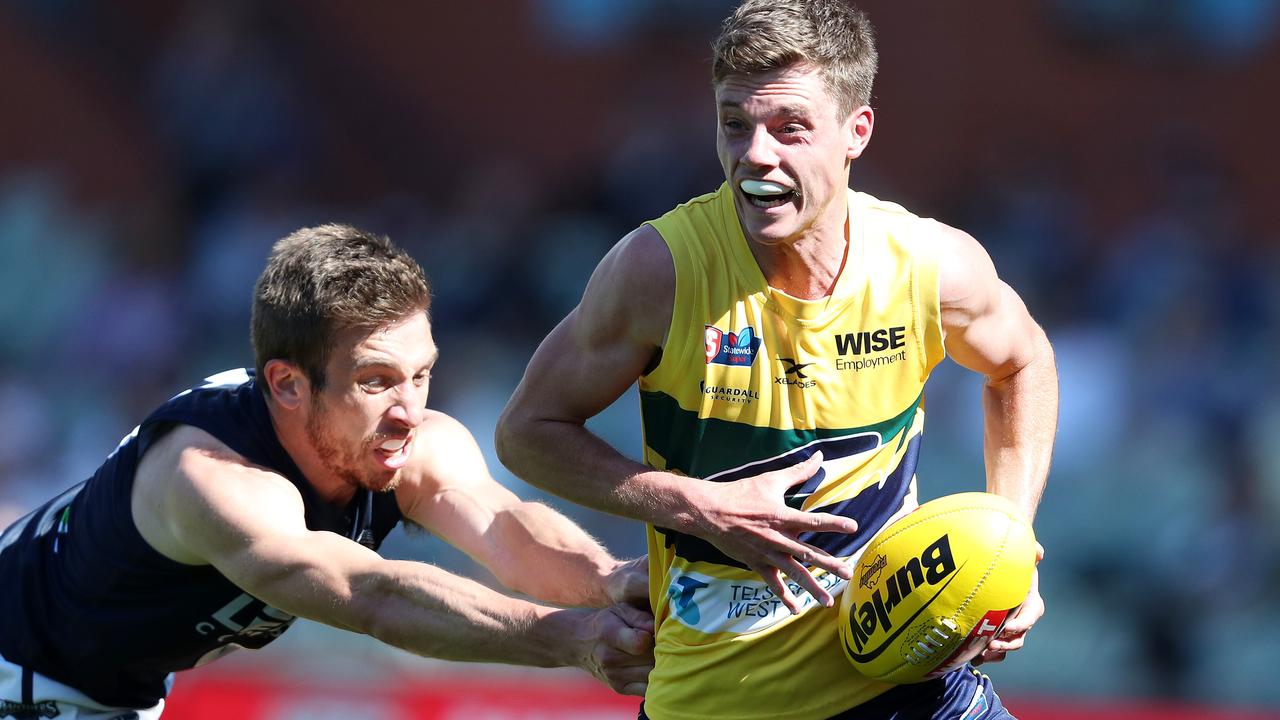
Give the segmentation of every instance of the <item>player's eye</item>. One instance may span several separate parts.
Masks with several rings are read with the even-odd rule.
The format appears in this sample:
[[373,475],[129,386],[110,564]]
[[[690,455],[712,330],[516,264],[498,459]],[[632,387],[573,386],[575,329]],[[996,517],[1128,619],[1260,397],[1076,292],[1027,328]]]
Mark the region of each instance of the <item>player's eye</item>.
[[383,376],[377,376],[361,380],[359,384],[362,388],[369,392],[380,392],[391,386],[389,379]]

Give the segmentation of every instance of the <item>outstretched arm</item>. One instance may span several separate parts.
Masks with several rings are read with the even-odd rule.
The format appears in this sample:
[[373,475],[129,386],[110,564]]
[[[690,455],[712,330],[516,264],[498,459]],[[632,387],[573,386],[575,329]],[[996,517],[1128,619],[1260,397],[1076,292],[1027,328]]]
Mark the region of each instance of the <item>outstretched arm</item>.
[[629,602],[641,608],[648,605],[647,568],[643,563],[618,561],[574,522],[541,503],[523,501],[492,478],[470,431],[443,412],[428,411],[420,436],[422,444],[415,451],[422,459],[421,469],[410,488],[404,482],[396,492],[405,516],[441,537],[490,570],[503,585],[537,599],[561,605],[603,607],[618,602]]
[[[824,513],[806,513],[786,507],[782,499],[786,488],[809,478],[818,470],[820,456],[785,470],[722,484],[656,471],[626,458],[585,428],[584,422],[607,407],[641,376],[663,346],[672,315],[675,275],[671,256],[658,232],[645,225],[624,239],[603,259],[590,281],[580,304],[549,334],[535,354],[499,422],[496,439],[500,459],[521,478],[575,502],[607,512],[649,522],[703,538],[759,573],[793,612],[801,603],[788,589],[782,575],[787,575],[826,605],[833,600],[800,563],[807,562],[847,578],[849,571],[841,561],[796,539],[802,531],[855,532],[854,520]],[[564,378],[582,378],[583,382],[560,382]]]
[[[984,422],[984,451],[988,491],[1011,499],[1022,511],[1029,522],[1033,520],[1047,479],[1057,421],[1058,381],[1053,351],[1043,330],[1033,320],[1021,298],[998,277],[989,256],[971,236],[944,225],[939,225],[940,258],[939,289],[946,350],[958,363],[987,377],[983,392]],[[1007,651],[1022,647],[1024,635],[1045,610],[1039,593],[1037,572],[1027,600],[983,655],[983,660],[1000,660]]]
[[643,628],[643,613],[623,608],[605,610],[555,609],[499,594],[479,584],[424,563],[388,560],[336,534],[307,530],[301,496],[287,480],[272,472],[249,464],[205,432],[181,426],[157,442],[145,455],[138,472],[133,508],[142,536],[161,553],[186,564],[209,564],[250,594],[286,612],[374,637],[417,654],[454,660],[497,662],[539,666],[575,666],[587,669],[620,692],[642,693],[651,664],[651,636]]

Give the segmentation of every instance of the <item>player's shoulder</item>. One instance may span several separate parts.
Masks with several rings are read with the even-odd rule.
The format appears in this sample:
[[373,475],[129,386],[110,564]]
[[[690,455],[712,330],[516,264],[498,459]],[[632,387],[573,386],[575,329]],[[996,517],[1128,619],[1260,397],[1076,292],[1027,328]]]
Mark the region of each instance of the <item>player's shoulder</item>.
[[234,488],[238,492],[257,492],[264,495],[276,495],[283,493],[288,497],[299,497],[296,488],[279,472],[255,464],[206,430],[189,425],[178,424],[150,444],[140,461],[135,481],[141,490],[179,496],[221,494]]
[[454,472],[460,465],[469,466],[483,461],[478,445],[473,434],[462,422],[448,414],[437,410],[428,409],[421,424],[414,431],[414,448],[411,461],[407,467],[410,471],[402,478],[401,487],[407,487],[440,475]]
[[850,190],[851,205],[863,214],[865,221],[893,231],[896,238],[914,241],[935,251],[943,261],[948,255],[957,254],[967,259],[977,251],[985,254],[978,242],[968,233],[935,218],[915,213],[899,203],[878,198],[865,192]]
[[708,211],[717,212],[714,208],[726,203],[732,204],[731,196],[727,183],[723,183],[716,190],[699,195],[680,203],[656,220],[660,222],[665,219],[680,215],[684,213]]
[[303,499],[297,488],[278,472],[254,464],[206,431],[192,426],[179,424],[152,443],[142,457],[134,474],[130,505],[135,526],[147,544],[164,556],[185,564],[204,564],[209,561],[206,553],[192,549],[200,545],[192,540],[198,538],[212,525],[232,523],[251,509],[257,513],[268,509],[282,517],[293,515],[301,517],[304,511]]
[[935,226],[943,225],[932,218],[915,213],[899,203],[882,199],[862,191],[850,190],[850,205],[854,213],[862,215],[865,223],[891,230],[900,235],[904,234],[924,240],[930,239],[939,229]]
[[637,285],[642,288],[664,278],[669,278],[674,282],[675,271],[671,251],[661,233],[649,222],[637,227],[622,238],[605,258],[611,260],[620,276],[635,280]]
[[676,286],[676,272],[671,252],[659,232],[648,223],[638,227],[622,238],[601,261],[589,283],[582,304],[576,312],[578,322],[586,333],[584,337],[591,342],[614,342],[622,338],[635,338],[647,345],[660,346],[671,314]]
[[421,455],[415,454],[415,459],[421,462],[429,462],[432,457],[450,452],[458,448],[460,444],[471,445],[475,443],[474,436],[462,422],[448,414],[439,410],[429,409],[425,411],[423,422],[415,429],[415,441],[421,450],[428,451]]
[[249,461],[243,456],[236,452],[226,443],[204,429],[190,425],[178,423],[148,444],[142,457],[143,464],[162,465],[177,470],[185,464],[204,462],[215,465],[249,465]]
[[867,192],[849,189],[850,201],[852,205],[869,213],[885,217],[908,218],[920,218],[900,203],[882,199]]
[[486,461],[473,433],[459,420],[441,411],[427,409],[423,422],[415,429],[411,459],[404,469],[395,491],[397,502],[406,518],[417,516],[416,508],[422,500],[438,494],[442,489],[475,482],[489,477]]

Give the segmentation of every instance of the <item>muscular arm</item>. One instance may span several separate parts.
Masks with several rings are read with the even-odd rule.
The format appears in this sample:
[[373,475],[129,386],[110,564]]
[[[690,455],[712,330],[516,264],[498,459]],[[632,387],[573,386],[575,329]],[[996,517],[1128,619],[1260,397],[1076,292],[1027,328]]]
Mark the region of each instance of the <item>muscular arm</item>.
[[489,569],[505,586],[544,601],[566,605],[600,607],[626,600],[639,604],[648,599],[644,573],[633,564],[618,561],[576,524],[547,506],[534,502],[524,502],[492,479],[471,433],[450,416],[429,411],[420,435],[423,445],[418,451],[425,465],[414,487],[396,490],[406,516],[443,538]]
[[1047,479],[1057,419],[1058,392],[1057,373],[1052,349],[1043,330],[1033,320],[1019,296],[997,276],[989,257],[973,238],[960,231],[939,224],[942,248],[940,268],[940,298],[946,350],[957,363],[984,376],[984,448],[988,491],[1013,499],[1029,520],[1033,519]]
[[560,610],[501,595],[475,582],[422,563],[387,560],[337,534],[307,530],[301,497],[289,482],[275,473],[250,465],[205,432],[181,426],[157,442],[145,455],[137,475],[133,506],[135,518],[145,539],[157,550],[179,562],[210,565],[247,592],[286,612],[374,637],[417,654],[454,660],[498,662],[540,666],[576,666],[588,669],[620,691],[641,691],[649,661],[637,660],[632,670],[601,669],[601,639],[641,657],[647,652],[648,634],[627,627],[620,618],[589,610]]
[[[959,364],[984,375],[984,452],[988,491],[1011,499],[1031,522],[1047,480],[1057,419],[1058,383],[1055,360],[1046,334],[1032,319],[1020,297],[998,277],[988,255],[970,235],[939,224],[940,254],[939,289],[946,350]],[[1022,647],[1026,633],[1043,614],[1045,606],[1038,590],[1038,570],[1027,598],[996,639],[992,640],[977,662],[1002,660],[1006,653]]]
[[[653,227],[643,226],[623,239],[602,261],[591,278],[581,303],[554,329],[537,350],[499,422],[495,443],[502,461],[524,480],[588,507],[700,536],[761,574],[793,612],[800,604],[780,579],[784,573],[827,605],[832,600],[799,562],[803,561],[847,577],[848,569],[824,552],[799,542],[795,537],[805,530],[854,532],[857,524],[847,518],[821,513],[804,513],[785,507],[781,497],[786,488],[815,474],[822,457],[818,456],[791,468],[730,483],[715,483],[654,470],[628,459],[586,429],[584,423],[618,398],[643,373],[662,346],[671,321],[675,284],[674,265],[665,243]],[[562,383],[558,378],[583,378],[584,382]]]
[[[581,303],[543,340],[497,424],[496,444],[500,460],[525,480],[575,502],[610,513],[688,531],[696,524],[694,502],[689,496],[695,484],[628,459],[585,428],[584,423],[620,397],[641,374],[662,346],[671,314],[675,280],[670,255],[656,231],[646,225],[625,238],[602,261],[591,278]],[[582,378],[590,382],[555,383],[554,378]]]

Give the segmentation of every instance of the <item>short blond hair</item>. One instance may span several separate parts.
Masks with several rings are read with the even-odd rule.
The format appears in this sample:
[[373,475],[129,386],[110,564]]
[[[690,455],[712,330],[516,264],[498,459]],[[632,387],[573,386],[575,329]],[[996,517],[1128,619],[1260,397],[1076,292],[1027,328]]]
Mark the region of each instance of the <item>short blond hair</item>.
[[866,14],[840,0],[744,0],[724,22],[720,33],[713,44],[713,81],[718,84],[731,75],[748,75],[782,69],[798,64],[810,65],[819,70],[842,116],[847,115],[856,107],[869,104],[878,61],[873,29]]

